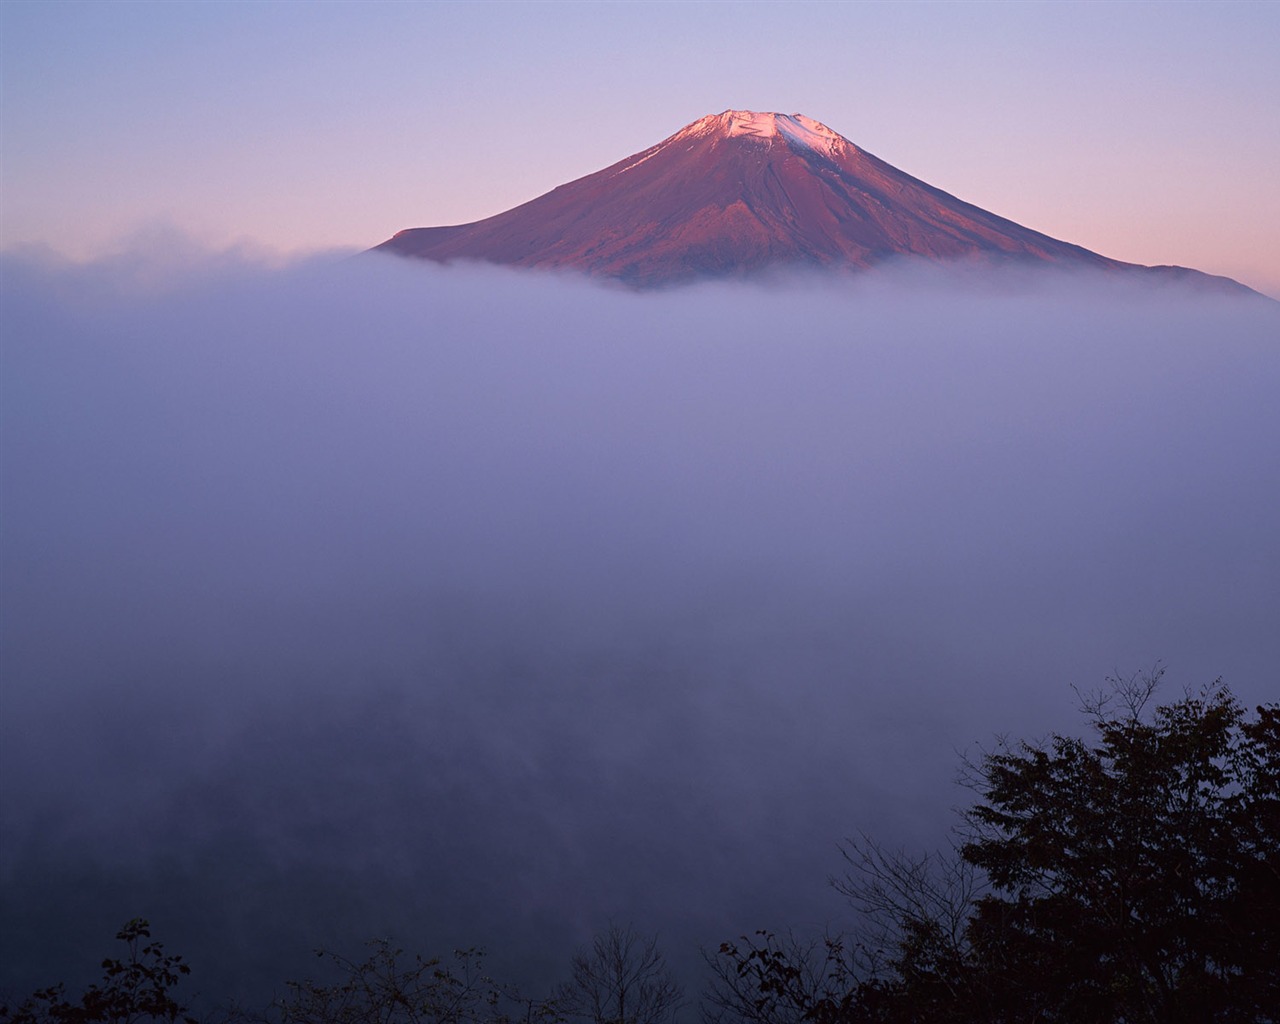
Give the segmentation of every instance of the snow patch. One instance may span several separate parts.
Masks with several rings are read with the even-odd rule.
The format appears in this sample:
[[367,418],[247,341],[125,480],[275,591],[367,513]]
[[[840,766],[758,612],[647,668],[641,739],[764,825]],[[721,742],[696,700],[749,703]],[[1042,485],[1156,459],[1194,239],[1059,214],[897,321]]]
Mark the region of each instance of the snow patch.
[[766,139],[781,137],[832,158],[845,147],[853,148],[847,140],[820,122],[799,113],[789,115],[773,112],[761,112],[737,110],[728,110],[719,114],[706,116],[685,127],[674,137],[721,135],[725,137],[744,136]]
[[656,155],[664,147],[665,143],[653,147],[649,150],[640,155],[637,159],[618,170],[615,174],[620,174],[630,170],[646,161]]

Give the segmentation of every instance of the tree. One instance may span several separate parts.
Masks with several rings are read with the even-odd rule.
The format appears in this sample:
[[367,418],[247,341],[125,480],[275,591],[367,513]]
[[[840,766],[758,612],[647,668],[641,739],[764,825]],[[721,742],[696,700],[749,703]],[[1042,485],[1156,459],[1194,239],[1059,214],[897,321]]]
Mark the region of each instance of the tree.
[[1098,742],[1054,735],[1047,743],[1006,745],[971,767],[971,781],[983,799],[966,814],[968,833],[961,855],[986,873],[993,890],[978,900],[967,933],[988,988],[1023,995],[1046,1019],[1187,1022],[1275,1020],[1280,999],[1280,708],[1263,706],[1251,722],[1229,690],[1219,684],[1146,714],[1159,680],[1158,674],[1115,683],[1110,692],[1084,699]]
[[127,946],[126,959],[105,958],[102,963],[104,974],[101,984],[91,985],[76,1002],[66,998],[65,985],[59,984],[37,991],[14,1010],[0,1006],[0,1019],[15,1024],[139,1024],[150,1022],[197,1024],[186,1008],[173,997],[172,990],[190,970],[181,956],[165,954],[161,943],[152,941],[149,922],[137,917],[124,925],[115,937]]
[[856,1004],[863,1020],[917,1020],[969,1022],[973,1011],[984,1002],[975,998],[969,925],[983,881],[980,872],[953,847],[917,855],[887,850],[866,834],[846,841],[841,850],[848,867],[844,876],[832,879],[832,886],[848,899],[860,917],[856,946],[860,982]]
[[[478,949],[456,950],[449,964],[438,958],[407,954],[385,939],[369,942],[369,955],[361,961],[321,949],[316,954],[339,972],[342,979],[329,985],[308,980],[288,982],[289,996],[273,1005],[271,1019],[278,1024],[509,1024],[514,1020],[521,1024],[552,1023],[556,1018],[545,1002],[521,1000],[503,989],[483,972],[484,953]],[[506,1014],[504,1004],[513,1000],[521,1004],[521,1014]]]
[[703,1017],[706,1024],[800,1024],[803,1020],[831,1024],[853,1019],[854,1008],[864,996],[856,947],[852,952],[841,937],[826,937],[820,940],[802,940],[791,934],[781,935],[759,930],[755,936],[721,944],[715,955],[703,955],[713,975],[703,998]]
[[1113,682],[1110,690],[1082,699],[1095,741],[1056,734],[1043,743],[1005,743],[966,765],[964,777],[980,799],[964,816],[959,850],[918,858],[885,851],[865,837],[845,848],[851,871],[835,885],[859,910],[863,925],[855,940],[828,941],[826,961],[815,961],[812,949],[773,941],[724,945],[711,1000],[716,1024],[729,1017],[752,1024],[862,1024],[866,1022],[1062,1022],[1263,1024],[1280,1020],[1280,707],[1263,706],[1252,719],[1222,684],[1151,710],[1158,674]]
[[571,962],[571,980],[558,990],[555,1002],[565,1014],[598,1024],[666,1024],[683,1003],[683,991],[668,968],[654,936],[644,936],[627,927],[611,925],[605,933],[596,936],[591,947],[574,955]]

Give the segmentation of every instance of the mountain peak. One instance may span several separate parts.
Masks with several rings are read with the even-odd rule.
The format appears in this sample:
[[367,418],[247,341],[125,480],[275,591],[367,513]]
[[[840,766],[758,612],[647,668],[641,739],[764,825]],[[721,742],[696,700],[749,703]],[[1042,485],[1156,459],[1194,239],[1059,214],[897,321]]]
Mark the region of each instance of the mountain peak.
[[377,247],[383,251],[441,262],[477,260],[515,266],[573,270],[647,287],[718,277],[738,277],[796,267],[860,270],[900,258],[986,265],[1048,265],[1183,278],[1217,288],[1246,291],[1241,285],[1184,270],[1139,268],[1040,233],[962,201],[907,174],[859,148],[822,123],[804,115],[731,109],[698,119],[657,144],[500,214],[468,224],[406,229]]
[[726,138],[743,137],[769,140],[780,138],[831,157],[840,149],[852,146],[846,139],[822,123],[799,113],[788,114],[742,110],[727,110],[718,114],[708,115],[688,125],[672,138],[677,139],[712,135]]

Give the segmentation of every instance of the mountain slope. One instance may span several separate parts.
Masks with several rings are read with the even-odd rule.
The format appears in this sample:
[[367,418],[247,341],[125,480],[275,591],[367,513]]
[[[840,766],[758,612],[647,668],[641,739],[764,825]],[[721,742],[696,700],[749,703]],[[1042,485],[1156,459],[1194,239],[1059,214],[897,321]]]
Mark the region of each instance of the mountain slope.
[[1139,268],[1044,235],[955,198],[866,153],[821,123],[804,116],[731,110],[701,118],[650,148],[493,217],[465,225],[404,230],[375,248],[391,253],[440,261],[471,259],[524,267],[572,269],[645,287],[712,277],[740,276],[776,268],[802,266],[865,268],[895,257],[1042,264],[1191,275],[1210,286],[1249,291],[1235,282],[1178,268]]

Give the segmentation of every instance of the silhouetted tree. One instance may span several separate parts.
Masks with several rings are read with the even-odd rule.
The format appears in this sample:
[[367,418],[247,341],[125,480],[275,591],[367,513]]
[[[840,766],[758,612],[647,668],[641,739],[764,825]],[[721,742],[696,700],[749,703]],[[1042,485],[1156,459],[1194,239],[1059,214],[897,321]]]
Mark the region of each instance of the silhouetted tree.
[[102,963],[104,975],[101,983],[92,985],[76,1000],[68,998],[62,983],[37,991],[16,1008],[0,1007],[0,1020],[21,1024],[140,1024],[154,1022],[196,1024],[186,1007],[174,998],[172,990],[190,970],[181,956],[165,954],[161,943],[152,941],[149,924],[144,918],[130,920],[115,937],[126,944],[127,954],[124,959],[106,958]]
[[865,973],[843,938],[829,937],[819,940],[802,940],[790,934],[780,935],[762,931],[733,943],[722,943],[716,954],[703,956],[713,976],[703,996],[702,1015],[706,1024],[799,1024],[803,1021],[837,1022],[852,1019],[853,1008],[862,996],[861,983]]
[[845,848],[852,870],[835,884],[860,911],[865,926],[856,939],[826,945],[841,956],[814,963],[811,950],[767,941],[725,946],[710,1000],[715,1022],[733,1018],[755,1024],[898,1022],[1124,1022],[1258,1024],[1280,1020],[1280,708],[1264,705],[1251,720],[1228,690],[1220,685],[1148,711],[1160,675],[1121,681],[1082,702],[1096,735],[1095,742],[1057,735],[1042,743],[1004,744],[966,766],[966,778],[981,799],[966,815],[959,853],[916,858],[885,852],[866,838]]
[[475,949],[455,951],[451,962],[406,953],[386,940],[370,941],[368,956],[360,960],[322,949],[316,953],[342,976],[330,985],[307,980],[288,982],[289,995],[273,1005],[269,1018],[276,1024],[506,1024],[513,1020],[526,1024],[554,1019],[546,1004],[528,1000],[517,1016],[506,1013],[503,1006],[511,996],[483,972],[484,953]]
[[861,983],[857,1003],[866,1019],[881,1019],[868,1011],[896,1007],[909,1019],[968,1021],[969,990],[973,984],[970,922],[983,881],[981,873],[953,847],[919,855],[887,850],[866,834],[846,841],[841,850],[849,869],[831,882],[861,915],[856,946]]
[[668,968],[654,936],[641,935],[631,928],[611,925],[607,931],[595,937],[591,947],[576,954],[571,961],[571,980],[557,990],[555,1003],[566,1015],[599,1024],[666,1024],[682,1004],[683,992]]
[[1217,685],[1147,714],[1159,673],[1115,684],[1111,691],[1084,700],[1098,742],[1056,735],[1043,744],[1006,745],[971,767],[971,781],[983,799],[968,812],[964,859],[985,871],[993,890],[978,900],[968,933],[979,969],[990,991],[1016,994],[1010,1008],[1035,1009],[1045,1019],[1186,1022],[1275,1020],[1280,1001],[1280,708],[1262,707],[1251,721],[1227,688]]

